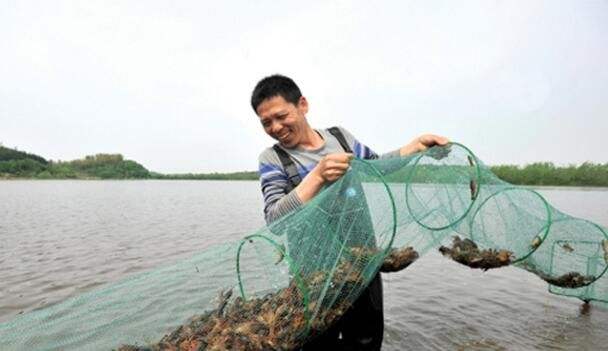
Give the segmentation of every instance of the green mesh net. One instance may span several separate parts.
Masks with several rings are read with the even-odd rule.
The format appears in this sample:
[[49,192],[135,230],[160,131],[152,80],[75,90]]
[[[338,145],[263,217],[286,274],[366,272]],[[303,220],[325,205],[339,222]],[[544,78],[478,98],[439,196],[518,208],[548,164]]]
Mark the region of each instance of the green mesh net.
[[605,229],[589,221],[569,216],[552,207],[534,190],[514,186],[499,179],[464,146],[454,143],[444,147],[436,147],[409,157],[369,161],[354,159],[351,168],[342,178],[325,189],[305,206],[239,241],[213,247],[187,260],[121,281],[50,307],[21,316],[0,326],[2,350],[102,349],[151,350],[295,349],[325,330],[341,317],[379,271],[390,272],[402,270],[427,251],[438,248],[445,256],[467,266],[486,270],[511,265],[527,270],[548,282],[550,292],[582,299],[608,302],[608,279],[604,275],[608,265],[608,237]]

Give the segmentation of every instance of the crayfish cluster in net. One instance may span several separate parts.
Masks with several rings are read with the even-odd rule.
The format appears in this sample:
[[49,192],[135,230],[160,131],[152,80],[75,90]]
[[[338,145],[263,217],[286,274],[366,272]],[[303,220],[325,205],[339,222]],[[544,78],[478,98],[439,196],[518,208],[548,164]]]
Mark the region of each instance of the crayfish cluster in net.
[[505,250],[501,250],[489,249],[479,250],[478,246],[471,240],[466,238],[462,240],[459,236],[454,236],[451,249],[442,245],[438,250],[445,256],[449,256],[455,261],[472,268],[477,268],[485,270],[507,266],[512,262],[513,256],[512,252]]
[[[391,248],[388,253],[384,258],[380,270],[381,272],[386,273],[401,271],[406,268],[419,258],[419,254],[411,247],[405,247],[401,248]],[[384,254],[376,248],[364,247],[354,247],[350,249],[351,255],[365,258],[369,260],[372,257]]]
[[233,290],[228,290],[220,294],[220,304],[218,308],[195,317],[191,318],[189,322],[163,337],[157,344],[145,346],[123,345],[117,351],[163,351],[176,350],[185,351],[214,350],[284,350],[297,348],[301,343],[307,329],[307,322],[301,293],[295,283],[288,287],[259,298],[253,298],[246,301],[239,296],[228,303]]
[[569,288],[577,288],[585,286],[590,284],[596,280],[596,277],[588,275],[583,275],[577,272],[569,272],[556,277],[543,274],[538,274],[541,278],[550,284],[558,287]]
[[288,333],[304,329],[306,323],[302,307],[298,308],[294,303],[301,294],[294,284],[290,286],[275,293],[245,301],[240,297],[235,298],[231,303],[228,302],[232,295],[232,289],[221,293],[218,307],[201,315],[192,317],[189,322],[163,337],[157,344],[146,346],[123,345],[117,350],[122,351],[135,351],[186,350],[190,351],[207,350],[272,350],[293,348],[294,337]]
[[550,275],[537,268],[535,264],[531,262],[525,262],[521,264],[521,267],[534,274],[535,274],[548,283],[555,286],[565,288],[578,288],[586,286],[594,282],[598,278],[590,275],[583,275],[577,272],[570,272],[557,276]]
[[380,269],[381,272],[396,272],[406,268],[416,260],[419,258],[419,254],[411,247],[407,247],[403,248],[393,248],[389,251],[389,255],[385,258],[382,265]]
[[[302,281],[304,286],[298,285],[294,278],[287,287],[260,297],[244,300],[240,296],[231,300],[232,289],[220,293],[218,307],[201,315],[193,317],[186,323],[163,337],[158,343],[146,346],[122,345],[117,351],[168,351],[231,350],[286,350],[300,347],[308,340],[325,331],[347,311],[353,301],[342,297],[341,291],[359,291],[363,289],[365,280],[361,273],[361,267],[356,264],[357,260],[341,259],[332,275],[325,271],[316,271],[304,275]],[[419,255],[409,246],[403,249],[392,249],[383,262],[383,268],[392,271],[403,269],[413,262]],[[351,255],[368,256],[380,253],[377,249],[358,247],[351,247]],[[304,289],[308,297],[308,306],[304,305],[304,293]],[[340,291],[327,290],[327,287],[340,287]],[[330,306],[321,306],[328,300],[333,301]],[[315,312],[315,317],[311,319],[310,315]]]

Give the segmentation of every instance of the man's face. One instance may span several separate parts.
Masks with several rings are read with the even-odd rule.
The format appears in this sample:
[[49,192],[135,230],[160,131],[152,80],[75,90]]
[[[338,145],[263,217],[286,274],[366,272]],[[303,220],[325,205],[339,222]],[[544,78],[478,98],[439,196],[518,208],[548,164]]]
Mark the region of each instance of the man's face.
[[276,96],[265,100],[258,106],[257,113],[261,123],[266,133],[286,148],[292,148],[297,146],[304,135],[306,131],[306,123],[305,116],[308,111],[308,105],[305,98],[301,97],[297,105],[288,102],[281,96]]

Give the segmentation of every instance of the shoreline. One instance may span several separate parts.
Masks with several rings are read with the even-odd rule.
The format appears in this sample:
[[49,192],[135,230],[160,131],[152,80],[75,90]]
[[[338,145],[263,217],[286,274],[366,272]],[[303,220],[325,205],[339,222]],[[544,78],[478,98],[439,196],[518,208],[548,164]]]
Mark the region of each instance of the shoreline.
[[[42,181],[40,182],[49,181],[109,181],[113,182],[118,181],[125,181],[129,182],[136,181],[219,181],[242,182],[258,182],[259,178],[251,179],[179,179],[171,178],[173,179],[159,178],[118,178],[114,179],[90,178],[53,178],[43,179],[27,177],[0,177],[0,182],[7,181],[7,182],[18,181]],[[580,185],[540,185],[518,184],[511,184],[513,185],[526,188],[549,190],[553,189],[566,190],[587,190],[608,191],[608,186]]]

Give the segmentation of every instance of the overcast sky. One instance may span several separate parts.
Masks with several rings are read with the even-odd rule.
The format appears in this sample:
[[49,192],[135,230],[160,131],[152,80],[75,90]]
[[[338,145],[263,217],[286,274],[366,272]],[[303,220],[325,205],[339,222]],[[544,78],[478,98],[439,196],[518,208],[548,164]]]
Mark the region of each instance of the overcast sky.
[[395,1],[387,2],[313,1],[284,3],[275,1],[0,1],[0,143],[54,159],[68,160],[102,152],[120,153],[157,172],[194,172],[256,170],[258,153],[274,142],[264,133],[249,104],[250,93],[257,80],[274,72],[294,77],[311,104],[308,119],[314,128],[342,125],[377,152],[390,151],[423,132],[441,133],[472,148],[487,164],[551,161],[557,163],[608,162],[608,1]]

